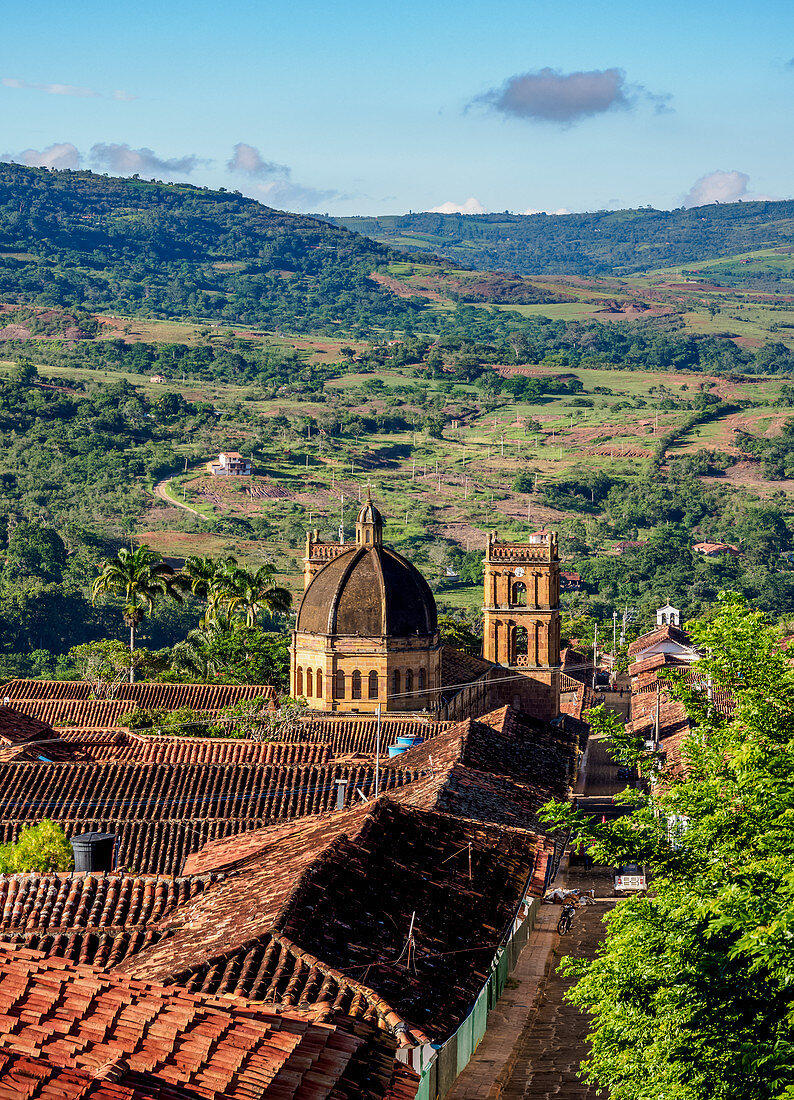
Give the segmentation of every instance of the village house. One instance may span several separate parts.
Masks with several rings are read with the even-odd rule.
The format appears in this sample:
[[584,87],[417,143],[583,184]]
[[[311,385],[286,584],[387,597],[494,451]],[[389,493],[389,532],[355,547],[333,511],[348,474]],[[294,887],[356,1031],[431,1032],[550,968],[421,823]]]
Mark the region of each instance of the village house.
[[736,556],[741,556],[741,550],[735,545],[722,542],[703,541],[692,546],[693,551],[706,557],[713,558],[723,555]]
[[210,473],[214,476],[252,476],[252,466],[250,458],[244,458],[239,452],[233,451],[219,453],[217,462],[208,463]]

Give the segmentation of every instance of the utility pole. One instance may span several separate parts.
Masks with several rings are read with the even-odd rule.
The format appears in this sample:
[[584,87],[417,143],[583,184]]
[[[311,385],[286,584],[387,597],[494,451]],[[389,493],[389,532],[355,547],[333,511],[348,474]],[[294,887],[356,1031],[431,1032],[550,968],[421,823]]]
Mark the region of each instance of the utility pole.
[[655,727],[654,742],[654,751],[658,751],[660,735],[660,682],[657,678],[656,689]]
[[598,649],[598,625],[596,621],[594,625],[594,640],[593,663],[592,686],[593,690],[595,690],[596,684],[597,657]]
[[340,514],[339,537],[339,541],[341,545],[344,545],[344,495],[341,495],[340,500]]
[[376,741],[375,766],[375,799],[379,798],[380,763],[381,741],[381,703],[379,700],[377,708]]
[[616,653],[616,632],[617,614],[617,610],[613,610],[613,671]]

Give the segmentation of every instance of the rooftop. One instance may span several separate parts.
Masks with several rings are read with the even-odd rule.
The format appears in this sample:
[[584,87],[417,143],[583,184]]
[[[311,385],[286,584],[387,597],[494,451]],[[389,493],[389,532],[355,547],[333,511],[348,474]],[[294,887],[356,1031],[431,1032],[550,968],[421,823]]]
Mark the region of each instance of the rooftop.
[[394,1065],[394,1043],[365,1026],[351,1022],[347,1028],[315,1022],[308,1014],[272,1012],[239,999],[211,997],[104,973],[91,967],[45,957],[31,950],[0,947],[0,1098],[57,1097],[61,1100],[171,1100],[295,1100],[332,1096],[336,1100],[361,1099],[407,1100],[415,1094],[418,1079],[412,1071]]

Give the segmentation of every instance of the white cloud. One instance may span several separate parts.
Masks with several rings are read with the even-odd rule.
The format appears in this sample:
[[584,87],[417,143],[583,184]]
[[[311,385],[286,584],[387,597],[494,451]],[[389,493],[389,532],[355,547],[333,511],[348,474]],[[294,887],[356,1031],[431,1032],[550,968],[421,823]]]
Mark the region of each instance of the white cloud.
[[[18,90],[30,90],[41,91],[50,95],[83,98],[97,98],[102,97],[102,93],[90,88],[82,86],[76,86],[60,83],[46,83],[28,82],[17,78],[5,77],[0,82],[5,87]],[[119,90],[112,93],[112,99],[123,101],[132,101],[137,97],[123,90]]]
[[550,215],[563,215],[573,213],[569,208],[561,207],[555,210],[528,208],[520,213],[524,215],[549,214]]
[[295,183],[287,179],[280,179],[267,184],[257,185],[255,189],[255,197],[268,206],[294,212],[316,212],[327,206],[329,202],[347,198],[348,196],[334,189],[320,189]]
[[749,174],[736,170],[716,170],[699,178],[682,199],[682,206],[689,208],[716,203],[731,203],[746,199],[750,201],[777,201],[771,196],[751,193],[747,190],[750,179]]
[[428,212],[447,214],[466,214],[470,215],[483,214],[487,213],[486,209],[478,199],[471,195],[465,202],[458,204],[451,201],[444,202],[438,206],[431,208]]
[[290,177],[290,169],[286,166],[273,162],[265,160],[257,148],[241,141],[234,146],[233,154],[226,166],[230,172],[241,173],[257,178],[263,178],[275,176]]
[[14,155],[4,153],[0,158],[4,162],[12,162],[34,167],[43,167],[61,169],[77,169],[80,165],[81,156],[76,147],[71,143],[55,143],[42,150],[28,149]]
[[118,175],[133,175],[170,174],[187,175],[206,162],[193,153],[179,158],[160,158],[148,146],[135,149],[124,143],[98,143],[91,148],[89,156],[92,163],[97,167]]
[[112,92],[112,98],[115,100],[125,102],[131,102],[139,98],[135,95],[124,90],[119,89]]

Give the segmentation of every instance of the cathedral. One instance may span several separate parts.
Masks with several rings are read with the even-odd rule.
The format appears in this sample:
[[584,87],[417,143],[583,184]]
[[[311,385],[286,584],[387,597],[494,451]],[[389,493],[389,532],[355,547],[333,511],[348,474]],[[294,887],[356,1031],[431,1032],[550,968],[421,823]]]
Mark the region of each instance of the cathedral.
[[[408,560],[383,544],[383,519],[369,498],[357,515],[355,543],[320,543],[317,531],[307,533],[303,594],[291,645],[291,695],[304,698],[312,710],[338,713],[435,712],[462,687],[458,661],[448,660],[456,653],[440,643],[434,595],[424,577]],[[503,543],[496,533],[489,534],[484,562],[484,631],[482,660],[477,662],[476,677],[486,685],[495,705],[515,699],[538,718],[549,719],[559,714],[560,631],[559,624],[559,566],[556,534],[540,531],[524,543]],[[455,665],[450,676],[445,669]]]

